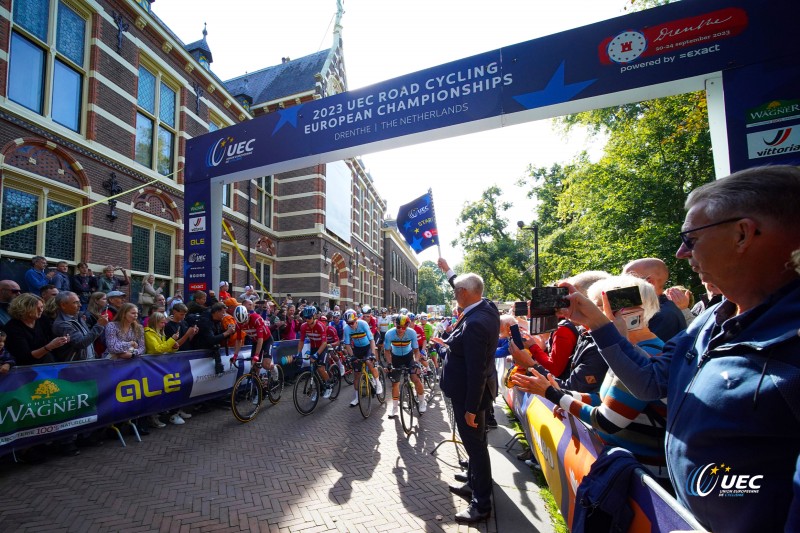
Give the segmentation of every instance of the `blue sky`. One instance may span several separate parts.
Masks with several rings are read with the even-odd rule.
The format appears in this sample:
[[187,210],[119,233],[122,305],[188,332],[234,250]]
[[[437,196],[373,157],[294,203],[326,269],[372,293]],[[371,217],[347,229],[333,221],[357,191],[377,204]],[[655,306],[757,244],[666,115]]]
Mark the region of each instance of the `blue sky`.
[[[343,39],[349,89],[354,89],[450,61],[624,14],[628,0],[564,0],[560,2],[521,0],[411,0],[388,2],[381,0],[344,0]],[[388,212],[394,216],[399,206],[433,188],[443,255],[453,264],[461,260],[462,251],[449,245],[459,231],[456,220],[464,203],[476,200],[485,188],[496,183],[515,206],[508,216],[512,229],[520,219],[530,222],[535,215],[535,206],[515,184],[530,164],[541,166],[568,161],[585,148],[596,156],[602,147],[599,141],[590,146],[587,137],[579,132],[564,139],[546,120],[367,155],[363,159],[388,205]],[[282,57],[298,58],[331,46],[336,0],[227,0],[223,2],[207,0],[158,0],[152,9],[186,44],[202,37],[203,22],[208,24],[208,42],[213,54],[212,70],[223,80],[279,63]],[[437,260],[436,247],[421,252],[419,260]]]

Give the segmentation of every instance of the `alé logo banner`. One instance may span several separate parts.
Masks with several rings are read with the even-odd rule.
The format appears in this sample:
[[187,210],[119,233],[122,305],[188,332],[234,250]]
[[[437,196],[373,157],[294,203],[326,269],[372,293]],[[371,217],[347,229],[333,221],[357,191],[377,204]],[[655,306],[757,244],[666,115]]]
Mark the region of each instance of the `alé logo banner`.
[[[98,393],[96,381],[92,380],[75,382],[53,377],[44,377],[27,383],[13,390],[3,392],[0,398],[0,445],[15,439],[33,435],[52,433],[72,427],[91,423],[97,420]],[[38,431],[25,431],[32,428],[39,428]]]

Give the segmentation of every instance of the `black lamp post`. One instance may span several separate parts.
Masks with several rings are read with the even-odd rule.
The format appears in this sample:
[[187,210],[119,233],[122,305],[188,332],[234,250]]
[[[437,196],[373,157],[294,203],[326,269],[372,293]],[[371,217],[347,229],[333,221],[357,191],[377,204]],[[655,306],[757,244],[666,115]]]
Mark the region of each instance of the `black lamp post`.
[[538,225],[536,224],[526,227],[523,221],[518,221],[517,225],[520,229],[532,231],[534,232],[534,267],[535,283],[535,287],[541,287],[540,280],[539,260],[538,251]]

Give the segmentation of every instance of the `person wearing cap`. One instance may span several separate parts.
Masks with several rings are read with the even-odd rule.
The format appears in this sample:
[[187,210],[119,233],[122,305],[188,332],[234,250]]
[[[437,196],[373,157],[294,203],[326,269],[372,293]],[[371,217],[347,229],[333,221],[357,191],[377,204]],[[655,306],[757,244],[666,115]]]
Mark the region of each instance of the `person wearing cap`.
[[235,298],[229,297],[223,301],[228,311],[222,316],[222,326],[224,330],[232,326],[235,330],[234,334],[227,338],[227,346],[234,349],[234,355],[237,356],[246,336],[243,325],[238,324],[234,316],[234,312],[239,303]]
[[231,298],[231,294],[228,292],[229,286],[226,281],[220,281],[219,288],[218,299],[224,303],[228,298]]
[[245,285],[244,292],[240,295],[239,299],[241,300],[246,299],[254,301],[260,299],[260,297],[255,290],[253,286],[249,285]]
[[108,307],[107,312],[109,321],[113,320],[116,315],[121,307],[125,302],[125,293],[118,290],[111,290],[106,295]]

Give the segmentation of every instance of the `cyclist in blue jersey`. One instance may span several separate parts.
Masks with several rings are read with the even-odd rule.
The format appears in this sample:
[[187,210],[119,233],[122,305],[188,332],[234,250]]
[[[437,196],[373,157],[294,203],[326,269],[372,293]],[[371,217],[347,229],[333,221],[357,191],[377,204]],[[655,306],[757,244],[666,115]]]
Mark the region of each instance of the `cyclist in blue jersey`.
[[411,322],[407,315],[399,315],[395,320],[395,327],[387,332],[384,341],[384,356],[387,362],[387,369],[392,382],[392,393],[393,403],[389,418],[395,418],[399,413],[399,382],[401,375],[400,368],[405,367],[410,368],[410,378],[416,389],[420,414],[427,410],[427,405],[424,395],[422,383],[418,375],[420,353],[417,334],[411,326]]
[[348,355],[353,358],[352,366],[354,371],[354,398],[350,404],[351,408],[357,406],[359,402],[359,383],[362,361],[366,360],[367,366],[375,379],[374,384],[376,394],[383,394],[382,382],[378,379],[378,371],[374,364],[376,349],[374,339],[369,326],[365,321],[357,319],[356,311],[349,309],[344,312],[343,345]]

